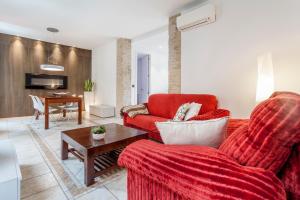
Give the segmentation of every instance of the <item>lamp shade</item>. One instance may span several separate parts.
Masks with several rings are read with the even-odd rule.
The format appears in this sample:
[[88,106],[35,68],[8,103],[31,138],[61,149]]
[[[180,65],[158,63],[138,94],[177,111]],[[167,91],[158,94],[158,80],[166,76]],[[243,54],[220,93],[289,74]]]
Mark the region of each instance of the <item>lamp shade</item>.
[[47,64],[41,64],[40,67],[40,69],[48,71],[64,71],[64,67],[59,65]]
[[258,73],[257,84],[256,97],[256,101],[259,102],[264,100],[270,97],[270,96],[274,91],[274,83],[273,70],[272,55],[271,53],[267,53],[260,56],[259,55],[257,59],[258,63]]

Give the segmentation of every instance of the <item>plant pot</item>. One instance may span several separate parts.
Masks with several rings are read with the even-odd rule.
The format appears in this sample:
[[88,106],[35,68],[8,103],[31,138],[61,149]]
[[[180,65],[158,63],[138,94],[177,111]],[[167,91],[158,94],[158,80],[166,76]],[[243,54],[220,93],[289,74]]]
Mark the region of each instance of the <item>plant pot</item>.
[[94,92],[92,91],[90,92],[84,92],[84,97],[85,111],[89,112],[89,106],[94,104]]
[[99,140],[104,139],[106,133],[100,134],[96,134],[92,133],[93,139],[95,140]]

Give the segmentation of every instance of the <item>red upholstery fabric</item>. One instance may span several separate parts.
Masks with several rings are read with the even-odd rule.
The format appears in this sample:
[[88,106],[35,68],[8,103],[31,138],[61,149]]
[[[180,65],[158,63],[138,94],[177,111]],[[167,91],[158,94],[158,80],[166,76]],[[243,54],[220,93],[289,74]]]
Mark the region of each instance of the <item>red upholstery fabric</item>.
[[133,118],[128,117],[126,122],[138,128],[142,129],[146,131],[153,132],[157,132],[158,134],[158,131],[156,127],[155,122],[163,122],[168,120],[168,119],[151,115],[138,115]]
[[148,109],[151,115],[153,115],[165,118],[172,119],[176,113],[177,109],[184,103],[193,102],[202,104],[202,106],[199,114],[202,114],[211,111],[215,110],[217,107],[217,100],[215,96],[213,95],[209,95],[199,94],[201,95],[193,94],[154,94],[150,96],[149,95],[148,104]]
[[156,141],[163,143],[162,139],[159,132],[149,132],[148,135],[148,137]]
[[161,183],[154,181],[150,178],[135,172],[134,170],[128,169],[127,172],[127,184],[128,200],[181,200],[187,200],[187,198],[185,198],[180,195],[179,195],[172,190],[166,186],[161,184]]
[[217,102],[216,97],[212,95],[194,94],[154,94],[149,97],[149,102],[145,103],[150,113],[150,119],[146,115],[142,115],[131,118],[125,113],[123,119],[124,125],[127,126],[144,130],[149,132],[148,135],[151,138],[160,142],[162,141],[159,131],[157,130],[154,121],[164,121],[172,119],[176,113],[178,107],[185,103],[190,102],[196,102],[202,104],[202,106],[198,116],[197,116],[192,120],[204,120],[222,117],[229,116],[230,112],[228,110],[220,109],[216,110],[217,106]]
[[300,199],[300,144],[297,144],[293,149],[292,153],[286,164],[284,166],[279,174],[280,178],[284,185],[286,192],[287,195],[287,199],[291,199],[298,200]]
[[225,117],[230,115],[230,112],[228,110],[222,109],[217,109],[213,111],[210,111],[201,115],[198,115],[189,119],[188,121],[197,120],[204,120],[215,119]]
[[[292,152],[288,160],[281,170],[279,174],[279,176],[284,184],[287,195],[287,199],[294,200],[299,200],[300,198],[300,145],[299,143],[294,146],[294,147]],[[285,96],[289,95],[296,96],[300,97],[300,95],[296,93],[290,92],[274,92],[270,98],[275,97],[281,95]]]
[[231,157],[237,160],[240,164],[255,167],[259,167],[270,170],[276,173],[279,171],[288,158],[291,152],[292,146],[300,142],[300,96],[288,94],[286,95],[281,95],[270,98],[257,106],[252,113],[250,118],[249,125],[244,125],[232,133],[223,143],[219,149]]
[[247,119],[229,119],[227,127],[227,131],[226,138],[228,137],[236,130],[240,127],[249,123],[249,120]]
[[173,200],[178,199],[213,200],[220,199],[225,200],[230,199],[281,200],[285,199],[285,192],[282,184],[278,178],[271,172],[260,168],[244,167],[229,158],[224,154],[215,149],[206,147],[194,146],[164,145],[145,140],[141,140],[128,146],[121,154],[118,161],[119,165],[124,166],[128,168],[128,200],[166,199]]

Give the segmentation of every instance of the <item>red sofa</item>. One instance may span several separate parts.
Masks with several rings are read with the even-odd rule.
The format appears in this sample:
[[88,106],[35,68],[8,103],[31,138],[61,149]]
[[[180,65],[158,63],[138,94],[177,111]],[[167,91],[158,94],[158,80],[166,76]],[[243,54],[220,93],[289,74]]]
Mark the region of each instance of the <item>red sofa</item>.
[[128,169],[128,179],[127,187],[129,200],[137,200],[166,199],[171,200],[204,199],[208,200],[223,199],[252,199],[267,200],[300,199],[300,118],[300,95],[289,93],[276,93],[267,100],[258,105],[252,112],[250,119],[246,120],[233,119],[229,121],[228,136],[218,149],[200,146],[182,145],[165,145],[146,140],[139,141],[128,146],[119,157],[118,164]]
[[184,103],[193,102],[198,103],[202,105],[199,115],[191,119],[192,120],[210,119],[217,118],[223,116],[229,116],[229,111],[222,109],[217,109],[217,100],[214,95],[198,94],[154,94],[148,97],[148,102],[146,105],[150,114],[148,115],[138,115],[133,118],[129,117],[128,115],[124,114],[123,121],[125,126],[131,127],[143,130],[149,132],[149,137],[153,139],[158,141],[162,141],[159,132],[155,126],[155,122],[161,122],[169,120],[173,118],[176,113],[178,108]]

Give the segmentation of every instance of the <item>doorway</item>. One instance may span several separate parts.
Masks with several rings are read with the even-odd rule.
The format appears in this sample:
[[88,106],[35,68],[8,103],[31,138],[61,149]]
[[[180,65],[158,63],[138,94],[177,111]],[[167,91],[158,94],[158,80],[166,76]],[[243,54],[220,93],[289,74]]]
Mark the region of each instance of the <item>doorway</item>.
[[138,54],[137,59],[137,103],[139,104],[147,102],[149,94],[150,94],[150,55],[148,54]]

